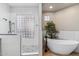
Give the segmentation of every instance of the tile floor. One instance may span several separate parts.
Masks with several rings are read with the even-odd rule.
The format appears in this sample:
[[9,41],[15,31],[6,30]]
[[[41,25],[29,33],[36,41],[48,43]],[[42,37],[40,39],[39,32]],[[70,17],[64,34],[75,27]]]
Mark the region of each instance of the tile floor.
[[[44,56],[60,56],[62,55],[58,55],[54,53],[49,50],[46,52],[44,52]],[[68,56],[79,56],[79,53],[72,53]]]

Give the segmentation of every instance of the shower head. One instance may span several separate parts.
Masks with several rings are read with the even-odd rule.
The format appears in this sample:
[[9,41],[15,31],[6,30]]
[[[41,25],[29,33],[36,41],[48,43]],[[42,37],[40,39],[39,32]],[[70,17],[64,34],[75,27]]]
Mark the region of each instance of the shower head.
[[3,20],[7,21],[6,17],[5,19],[4,17]]

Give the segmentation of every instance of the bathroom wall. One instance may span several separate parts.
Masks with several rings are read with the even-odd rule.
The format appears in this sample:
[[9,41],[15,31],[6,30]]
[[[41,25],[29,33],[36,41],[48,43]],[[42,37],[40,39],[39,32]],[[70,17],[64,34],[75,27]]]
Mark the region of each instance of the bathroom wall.
[[3,3],[0,3],[0,34],[7,34],[9,30],[8,23],[9,22],[2,19],[5,18],[8,20],[9,20],[10,8],[7,4]]
[[55,19],[54,19],[56,26],[56,28],[60,31],[79,31],[79,4],[76,5],[68,8],[66,8],[64,9],[59,11],[54,14],[55,15]]

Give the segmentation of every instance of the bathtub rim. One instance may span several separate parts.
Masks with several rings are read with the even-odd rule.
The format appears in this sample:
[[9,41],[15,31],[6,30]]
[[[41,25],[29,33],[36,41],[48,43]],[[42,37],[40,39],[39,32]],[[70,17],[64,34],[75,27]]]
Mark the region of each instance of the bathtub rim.
[[[75,44],[79,44],[79,42],[77,40],[51,39],[49,38],[47,39],[47,44],[48,44],[48,42],[52,42],[52,44],[61,44],[61,45],[75,45]],[[55,43],[56,41],[71,41],[75,43],[68,43],[68,44],[66,42],[64,44],[62,42],[61,43],[58,42],[58,43]],[[53,42],[52,41],[53,41]],[[55,42],[54,42],[55,41]]]

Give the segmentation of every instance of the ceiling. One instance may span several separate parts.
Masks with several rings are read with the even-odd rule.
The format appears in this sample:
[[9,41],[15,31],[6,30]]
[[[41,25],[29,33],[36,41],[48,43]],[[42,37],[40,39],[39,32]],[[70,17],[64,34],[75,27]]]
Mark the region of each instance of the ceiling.
[[[55,12],[60,10],[71,6],[77,4],[75,3],[43,3],[42,9],[43,7],[43,12]],[[38,6],[38,3],[9,3],[7,4],[11,7],[29,7]],[[51,8],[50,10],[49,6],[53,6],[52,10]]]
[[[43,3],[43,7],[41,8],[43,8],[43,12],[55,12],[68,7],[75,5],[75,3]],[[54,7],[50,9],[49,6],[53,6]]]
[[11,7],[29,7],[38,6],[38,4],[36,3],[9,3],[7,4]]

